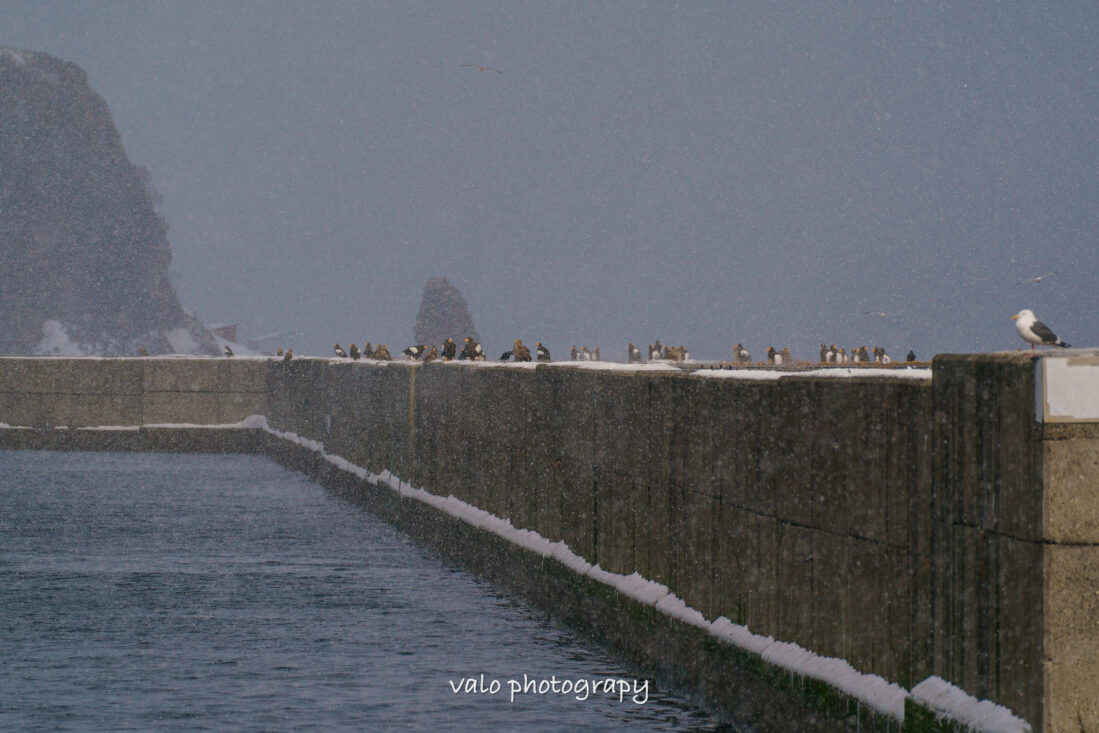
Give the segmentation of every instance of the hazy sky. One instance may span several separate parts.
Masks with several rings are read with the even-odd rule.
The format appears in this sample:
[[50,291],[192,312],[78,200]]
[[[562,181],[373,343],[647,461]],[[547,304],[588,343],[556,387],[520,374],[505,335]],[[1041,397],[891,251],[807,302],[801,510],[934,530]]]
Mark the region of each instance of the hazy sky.
[[[1027,306],[1074,346],[1099,345],[1099,4],[1079,2],[776,2],[393,2],[59,2],[0,0],[0,44],[41,51],[79,64],[109,105],[131,160],[150,169],[169,228],[175,279],[185,306],[207,322],[239,322],[245,335],[293,328],[295,352],[329,353],[333,340],[409,344],[423,287],[431,276],[447,276],[466,298],[491,357],[518,336],[566,356],[570,344],[601,345],[603,356],[625,360],[625,342],[685,344],[698,358],[728,358],[736,340],[761,357],[769,344],[815,359],[819,343],[884,345],[895,355],[1013,349],[1021,345],[1009,316]],[[1015,282],[1051,271],[1058,273],[1037,285]]]

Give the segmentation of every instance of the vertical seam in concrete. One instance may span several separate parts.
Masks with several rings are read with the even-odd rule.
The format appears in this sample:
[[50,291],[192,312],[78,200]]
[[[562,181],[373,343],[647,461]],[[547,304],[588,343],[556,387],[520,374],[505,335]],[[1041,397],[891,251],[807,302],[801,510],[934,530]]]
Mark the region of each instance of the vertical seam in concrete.
[[408,422],[408,432],[406,448],[406,466],[411,467],[415,460],[415,383],[417,370],[417,366],[411,366],[409,370]]

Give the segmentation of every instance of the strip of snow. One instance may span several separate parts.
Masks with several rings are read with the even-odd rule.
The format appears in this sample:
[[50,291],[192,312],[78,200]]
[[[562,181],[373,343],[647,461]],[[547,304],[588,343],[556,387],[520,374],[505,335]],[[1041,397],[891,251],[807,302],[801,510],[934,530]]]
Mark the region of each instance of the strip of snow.
[[784,371],[768,369],[704,369],[691,372],[696,376],[713,378],[756,380],[775,380],[786,377],[883,377],[931,381],[932,370],[928,368],[900,368],[825,368],[802,371]]
[[199,346],[188,329],[184,328],[178,328],[165,332],[165,337],[176,354],[194,354],[200,351]]
[[42,329],[43,337],[35,346],[33,350],[35,354],[71,356],[83,356],[86,352],[79,346],[71,341],[61,322],[55,319],[43,321]]
[[642,372],[677,372],[683,371],[669,362],[651,362],[642,364],[634,363],[635,364],[606,361],[566,361],[564,362],[551,362],[552,366],[563,368],[597,370],[603,371]]
[[87,426],[85,427],[77,427],[76,430],[85,431],[139,431],[141,426]]
[[987,700],[979,700],[969,695],[959,688],[937,676],[932,676],[914,686],[910,693],[913,700],[934,711],[939,719],[948,717],[973,729],[987,733],[1030,733],[1032,729],[1029,723],[1013,715],[1010,710]]
[[5,423],[0,423],[0,429],[26,430],[34,430],[35,428],[28,426],[16,425],[12,425]]
[[[1031,733],[1030,725],[1011,714],[1010,710],[987,700],[977,700],[939,677],[929,677],[909,691],[879,676],[860,672],[844,659],[821,656],[795,644],[756,634],[723,616],[710,621],[669,590],[667,586],[645,578],[636,572],[626,575],[610,572],[588,562],[561,541],[553,542],[533,531],[514,527],[512,523],[450,495],[443,497],[412,486],[387,470],[377,475],[339,456],[327,453],[323,444],[291,432],[273,429],[264,415],[253,415],[237,423],[212,425],[181,423],[149,424],[151,428],[261,429],[274,436],[312,451],[337,468],[354,475],[372,485],[388,487],[402,497],[414,499],[544,557],[552,558],[581,575],[585,575],[665,614],[706,631],[715,637],[760,657],[765,661],[795,674],[824,682],[880,712],[903,723],[905,698],[909,696],[928,708],[977,730],[989,733]],[[82,430],[137,430],[142,426],[96,426]],[[33,429],[1,423],[3,429]]]
[[634,573],[627,576],[607,571],[589,563],[570,549],[563,541],[553,542],[530,530],[515,528],[509,520],[500,518],[450,495],[442,497],[410,485],[388,471],[374,474],[338,456],[328,454],[322,444],[293,433],[270,428],[264,416],[251,416],[246,422],[280,438],[313,451],[338,468],[351,473],[377,486],[386,486],[403,497],[412,498],[434,507],[475,527],[487,530],[521,547],[545,557],[551,557],[577,572],[609,586],[637,601],[654,607],[667,615],[706,630],[714,636],[761,656],[767,661],[791,672],[831,684],[852,697],[899,721],[903,721],[905,689],[878,676],[858,672],[846,660],[819,656],[799,646],[757,635],[723,617],[711,622],[664,586]]
[[7,56],[18,66],[24,66],[27,62],[26,54],[15,49],[7,47],[2,47],[3,54]]

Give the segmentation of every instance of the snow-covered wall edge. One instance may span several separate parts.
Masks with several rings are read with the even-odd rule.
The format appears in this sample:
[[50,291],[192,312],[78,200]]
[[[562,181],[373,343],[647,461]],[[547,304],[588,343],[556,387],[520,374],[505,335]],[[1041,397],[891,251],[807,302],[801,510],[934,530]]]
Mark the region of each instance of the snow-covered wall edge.
[[[264,415],[253,415],[239,422],[222,424],[170,423],[139,425],[84,426],[74,430],[101,433],[120,432],[131,433],[151,430],[258,431],[310,451],[319,459],[373,487],[390,490],[402,498],[414,500],[470,526],[489,533],[525,551],[556,561],[562,566],[677,621],[703,630],[715,639],[791,675],[819,681],[900,724],[905,724],[906,707],[910,715],[915,706],[932,712],[937,726],[954,725],[960,730],[993,733],[1030,733],[1032,727],[1006,708],[986,700],[979,700],[935,675],[908,690],[877,675],[861,673],[845,660],[821,656],[801,646],[758,634],[722,616],[711,620],[682,600],[666,586],[635,573],[628,575],[610,572],[588,562],[561,541],[554,542],[530,530],[517,528],[508,520],[494,515],[450,495],[444,497],[413,486],[387,470],[377,474],[327,451],[323,443],[271,427]],[[23,431],[35,429],[0,423],[0,431]],[[56,426],[53,432],[68,432],[67,426]],[[918,730],[906,724],[905,730]]]
[[[1037,422],[1034,409],[1039,359],[1026,354],[937,356],[929,380],[925,374],[833,374],[711,375],[658,365],[617,369],[563,364],[492,365],[353,362],[349,360],[0,358],[0,423],[0,446],[76,449],[262,452],[285,443],[282,453],[304,456],[304,449],[256,428],[238,428],[245,416],[264,415],[270,428],[307,439],[363,470],[458,500],[568,550],[596,570],[656,582],[709,624],[729,623],[832,659],[845,659],[853,669],[908,687],[935,676],[1011,710],[1039,730],[1058,730],[1079,720],[1099,725],[1093,681],[1099,679],[1099,638],[1072,619],[1089,618],[1094,586],[1099,586],[1099,508],[1086,499],[1099,480],[1099,425]],[[711,632],[660,610],[660,618],[676,618],[683,639],[715,638]],[[604,598],[627,597],[586,579],[569,584]],[[517,569],[532,562],[510,549]],[[554,578],[584,577],[570,568]]]

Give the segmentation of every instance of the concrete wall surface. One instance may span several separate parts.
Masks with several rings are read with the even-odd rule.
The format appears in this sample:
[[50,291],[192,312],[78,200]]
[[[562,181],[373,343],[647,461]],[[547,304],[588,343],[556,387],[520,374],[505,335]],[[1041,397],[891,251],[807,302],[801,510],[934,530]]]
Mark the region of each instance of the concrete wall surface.
[[[936,357],[930,381],[871,373],[844,377],[792,372],[777,378],[729,378],[728,373],[575,368],[566,364],[517,366],[299,359],[290,362],[228,359],[0,359],[0,423],[35,427],[92,425],[221,424],[264,413],[272,427],[323,443],[326,451],[377,473],[387,470],[436,494],[451,495],[556,541],[606,570],[660,581],[709,619],[720,616],[909,687],[935,674],[975,696],[1003,704],[1041,731],[1099,730],[1099,438],[1099,424],[1065,420],[1071,406],[1044,422],[1038,359],[1028,353]],[[1074,370],[1072,388],[1057,395],[1087,393]]]
[[76,427],[114,425],[123,426],[187,423],[206,424],[236,423],[253,414],[263,414],[266,405],[267,359],[171,358],[108,358],[0,357],[0,423],[31,427]]

